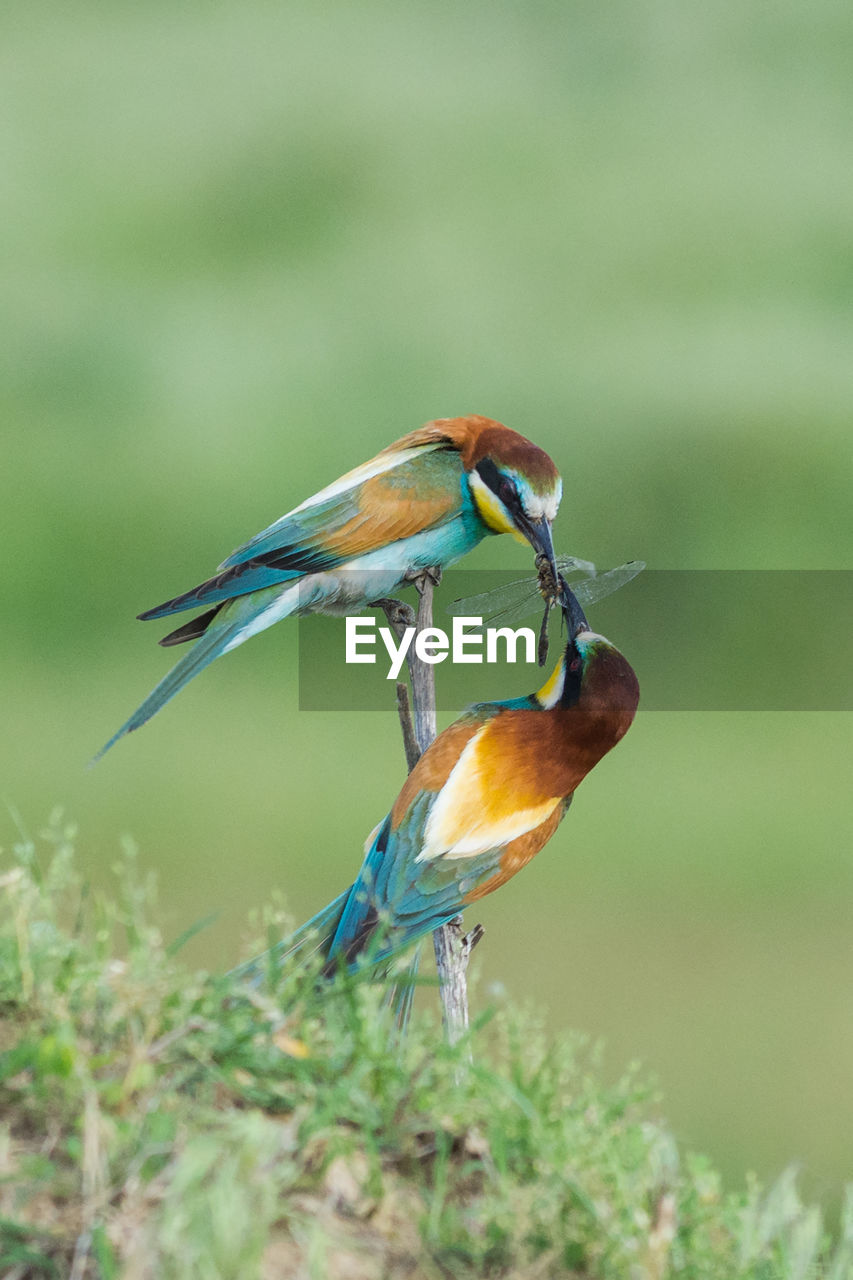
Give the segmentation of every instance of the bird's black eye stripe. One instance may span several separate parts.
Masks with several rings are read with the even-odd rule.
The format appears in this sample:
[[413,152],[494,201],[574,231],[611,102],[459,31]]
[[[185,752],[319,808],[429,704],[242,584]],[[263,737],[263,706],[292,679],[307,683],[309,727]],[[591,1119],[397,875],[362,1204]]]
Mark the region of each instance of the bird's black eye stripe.
[[500,471],[491,458],[485,458],[476,464],[476,470],[488,488],[497,495],[507,508],[512,509],[520,505],[520,501],[516,488],[512,480]]
[[484,458],[476,464],[476,470],[484,482],[492,491],[496,493],[501,480],[501,474],[493,461],[489,458]]
[[572,645],[566,655],[564,681],[562,695],[560,701],[562,707],[566,708],[576,704],[579,700],[583,676],[583,665],[581,657],[576,648]]

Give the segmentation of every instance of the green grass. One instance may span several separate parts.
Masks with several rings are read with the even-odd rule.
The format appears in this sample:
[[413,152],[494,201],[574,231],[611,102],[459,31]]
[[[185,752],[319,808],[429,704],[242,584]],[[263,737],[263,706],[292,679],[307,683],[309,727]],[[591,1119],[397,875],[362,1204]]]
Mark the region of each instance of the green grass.
[[[310,971],[284,971],[253,991],[232,978],[187,970],[157,929],[154,887],[130,846],[123,850],[110,895],[91,893],[81,881],[73,850],[74,830],[57,817],[37,843],[22,841],[4,862],[0,889],[0,1273],[7,1277],[146,1277],[251,1280],[253,1276],[466,1277],[690,1278],[694,1280],[844,1280],[853,1274],[853,1198],[849,1198],[839,1243],[828,1240],[819,1210],[801,1204],[792,1170],[764,1190],[752,1179],[744,1191],[726,1191],[708,1161],[679,1151],[653,1092],[633,1069],[611,1084],[603,1081],[596,1053],[576,1038],[551,1039],[535,1016],[506,1007],[477,1017],[468,1045],[448,1048],[433,1017],[417,1012],[404,1042],[393,1036],[380,985],[353,979],[319,987]],[[248,950],[257,950],[286,925],[271,912]]]

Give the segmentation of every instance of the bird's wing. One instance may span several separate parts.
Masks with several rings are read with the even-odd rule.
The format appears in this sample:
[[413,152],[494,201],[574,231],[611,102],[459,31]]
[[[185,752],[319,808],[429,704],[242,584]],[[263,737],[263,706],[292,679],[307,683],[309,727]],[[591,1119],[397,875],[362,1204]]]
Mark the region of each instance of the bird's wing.
[[352,471],[302,503],[232,553],[219,568],[225,570],[252,560],[281,570],[327,568],[374,549],[402,539],[443,522],[457,514],[462,503],[461,477],[462,465],[458,453],[434,440],[397,449],[391,448]]
[[[565,811],[564,795],[544,796],[510,760],[497,777],[489,762],[498,756],[501,744],[493,741],[495,724],[500,721],[501,704],[481,704],[440,735],[413,769],[388,817],[376,832],[340,920],[330,954],[352,960],[373,937],[378,950],[372,959],[382,959],[453,917],[465,904],[500,884],[529,860],[551,835]],[[495,780],[501,784],[501,795],[491,793]],[[542,712],[529,712],[540,721]]]
[[383,454],[356,469],[281,518],[228,557],[215,576],[196,587],[138,615],[145,621],[297,580],[306,574],[331,570],[348,561],[450,521],[462,512],[466,499],[461,481],[462,465],[458,452],[434,442]]
[[[422,831],[430,810],[466,744],[477,733],[481,720],[476,714],[462,717],[441,734],[421,757],[408,777],[390,814],[369,836],[365,846],[365,859],[358,878],[352,887],[333,940],[329,955],[350,957],[358,952],[378,926],[380,913],[386,913],[386,926],[396,914],[398,904],[408,900],[411,894],[410,879],[422,841]],[[449,901],[456,901],[451,882]],[[416,869],[414,879],[421,873]],[[457,909],[451,906],[450,915]]]
[[362,952],[372,961],[380,961],[398,952],[417,938],[452,919],[462,907],[466,895],[481,882],[498,874],[500,869],[500,849],[473,860],[461,872],[459,864],[450,863],[423,865],[416,860],[424,825],[435,799],[434,793],[421,792],[410,808],[403,823],[392,832],[390,814],[382,825],[348,897],[329,951],[330,961],[342,959],[351,964]]
[[294,933],[264,952],[230,971],[232,975],[242,977],[254,985],[261,981],[265,975],[272,975],[286,961],[298,962],[310,959],[318,953],[324,954],[330,942],[350,891],[346,891],[331,902]]

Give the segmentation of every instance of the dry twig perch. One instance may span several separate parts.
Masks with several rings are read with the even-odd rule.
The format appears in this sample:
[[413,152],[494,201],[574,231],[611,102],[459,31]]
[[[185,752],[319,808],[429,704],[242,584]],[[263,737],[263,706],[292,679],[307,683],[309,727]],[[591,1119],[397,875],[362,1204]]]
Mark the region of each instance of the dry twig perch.
[[[451,1044],[457,1042],[468,1028],[467,968],[471,952],[484,934],[479,924],[467,935],[462,934],[462,919],[460,915],[433,932],[433,938],[446,1033]],[[435,737],[437,725],[434,668],[418,659],[413,642],[406,653],[412,688],[413,716],[406,685],[399,681],[396,686],[397,706],[409,772]],[[399,640],[407,626],[415,625],[418,633],[433,624],[432,608],[434,588],[440,580],[441,570],[431,568],[413,578],[419,594],[417,612],[405,603],[394,598],[374,601],[375,607],[381,607]]]

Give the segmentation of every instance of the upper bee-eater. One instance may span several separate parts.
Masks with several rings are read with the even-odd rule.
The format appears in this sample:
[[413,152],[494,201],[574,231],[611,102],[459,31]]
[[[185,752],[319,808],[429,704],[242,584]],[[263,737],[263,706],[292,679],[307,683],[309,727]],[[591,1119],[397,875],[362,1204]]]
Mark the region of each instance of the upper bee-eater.
[[[275,948],[274,956],[280,959],[309,947],[326,957],[325,973],[357,962],[360,956],[371,963],[388,959],[457,915],[466,906],[500,887],[533,858],[555,832],[584,776],[621,740],[633,721],[639,698],[639,685],[631,665],[607,639],[592,632],[577,601],[562,579],[561,602],[568,627],[568,644],[550,679],[536,694],[511,700],[474,705],[432,742],[410,773],[389,814],[368,838],[363,865],[355,883],[296,933]],[[243,967],[245,974],[257,975],[264,957]]]
[[206,610],[159,641],[168,646],[196,640],[190,652],[175,666],[103,748],[99,757],[126,733],[141,726],[212,660],[285,617],[306,612],[350,613],[386,596],[423,570],[445,567],[467,553],[486,535],[507,532],[530,544],[556,574],[551,529],[563,491],[560,477],[551,457],[524,437],[488,417],[471,415],[433,421],[405,436],[296,507],[231,554],[211,579],[139,615],[145,621],[205,605]]

